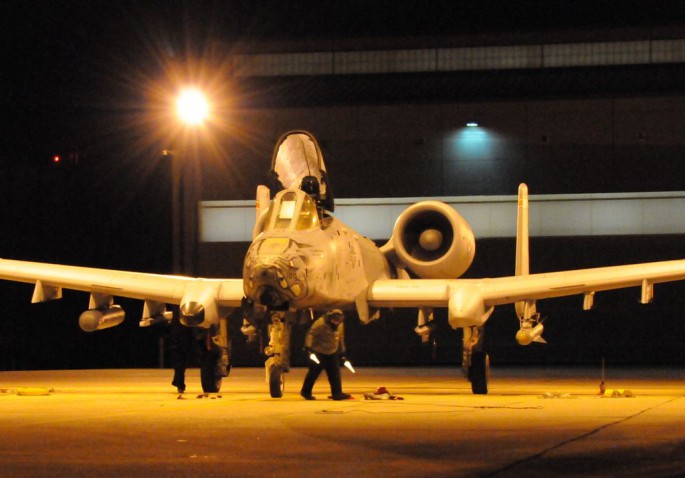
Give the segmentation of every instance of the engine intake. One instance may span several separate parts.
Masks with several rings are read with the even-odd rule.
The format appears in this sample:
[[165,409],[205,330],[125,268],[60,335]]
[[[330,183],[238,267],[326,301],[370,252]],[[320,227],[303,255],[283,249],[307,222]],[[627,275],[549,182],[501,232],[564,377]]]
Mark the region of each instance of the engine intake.
[[[426,278],[455,278],[460,276],[471,266],[475,253],[475,239],[469,224],[449,205],[436,201],[424,201],[415,204],[406,209],[398,218],[393,229],[392,237],[388,244],[396,257],[399,266],[404,266],[419,277]],[[388,252],[387,246],[383,249]]]

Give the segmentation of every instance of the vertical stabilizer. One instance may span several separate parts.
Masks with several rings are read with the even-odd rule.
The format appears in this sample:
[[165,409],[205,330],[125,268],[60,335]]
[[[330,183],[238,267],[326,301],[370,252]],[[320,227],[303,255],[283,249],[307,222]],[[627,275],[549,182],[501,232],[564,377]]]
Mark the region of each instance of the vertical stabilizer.
[[[526,184],[520,183],[518,191],[517,228],[516,237],[515,276],[525,276],[529,274],[529,218],[528,195],[528,189]],[[534,316],[536,312],[535,307],[535,301],[521,301],[515,303],[515,307],[517,315],[520,320],[527,320]]]
[[270,191],[268,187],[263,185],[258,185],[256,192],[256,222],[261,217],[268,208],[270,204]]
[[520,183],[518,191],[517,231],[516,234],[516,253],[515,276],[529,275],[529,226],[528,189],[526,184]]
[[[529,260],[529,216],[528,189],[526,184],[520,183],[518,191],[517,230],[516,245],[516,253],[515,276],[526,276],[530,273]],[[521,327],[516,336],[518,343],[522,345],[527,345],[532,342],[547,343],[541,336],[544,329],[536,310],[536,300],[527,300],[514,303],[517,315],[520,321]]]
[[263,185],[258,185],[256,192],[256,197],[255,224],[253,228],[253,240],[262,231],[265,214],[270,205],[270,191],[268,187]]

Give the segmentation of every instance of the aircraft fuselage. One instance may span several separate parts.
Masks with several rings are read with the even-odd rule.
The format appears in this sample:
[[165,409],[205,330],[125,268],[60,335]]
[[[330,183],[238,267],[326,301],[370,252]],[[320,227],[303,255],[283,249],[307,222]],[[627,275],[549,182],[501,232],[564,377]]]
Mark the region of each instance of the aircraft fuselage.
[[275,310],[323,309],[334,307],[348,308],[355,303],[355,298],[364,293],[372,281],[391,277],[391,267],[379,248],[371,241],[355,232],[333,217],[327,215],[321,222],[321,227],[307,230],[297,230],[285,231],[273,230],[262,232],[251,245],[246,256],[243,270],[244,290],[246,298],[256,304]]

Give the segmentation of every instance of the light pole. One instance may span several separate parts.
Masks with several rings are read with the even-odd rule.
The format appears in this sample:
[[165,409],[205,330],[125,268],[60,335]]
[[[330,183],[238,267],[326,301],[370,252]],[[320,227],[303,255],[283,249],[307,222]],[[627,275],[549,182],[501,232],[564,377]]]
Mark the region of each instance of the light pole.
[[181,90],[177,96],[175,104],[176,116],[183,126],[183,140],[179,143],[179,148],[171,153],[172,182],[173,246],[173,273],[195,275],[197,262],[198,212],[198,200],[201,187],[201,176],[199,160],[200,142],[201,131],[210,114],[210,106],[206,95],[199,89],[190,87]]

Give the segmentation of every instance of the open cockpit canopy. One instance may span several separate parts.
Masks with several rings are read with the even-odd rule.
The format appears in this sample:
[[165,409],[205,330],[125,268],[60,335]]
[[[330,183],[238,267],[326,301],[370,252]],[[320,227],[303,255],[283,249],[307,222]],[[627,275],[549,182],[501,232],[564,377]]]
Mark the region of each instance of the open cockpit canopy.
[[334,202],[327,176],[324,162],[320,147],[312,134],[305,131],[292,131],[282,136],[276,144],[272,160],[271,173],[275,183],[275,193],[283,189],[301,189],[313,198],[320,207],[331,212],[334,210]]

